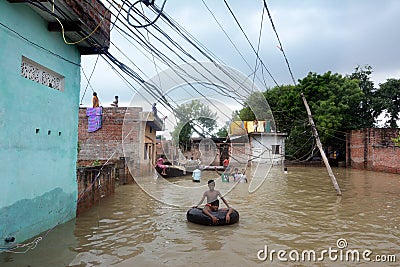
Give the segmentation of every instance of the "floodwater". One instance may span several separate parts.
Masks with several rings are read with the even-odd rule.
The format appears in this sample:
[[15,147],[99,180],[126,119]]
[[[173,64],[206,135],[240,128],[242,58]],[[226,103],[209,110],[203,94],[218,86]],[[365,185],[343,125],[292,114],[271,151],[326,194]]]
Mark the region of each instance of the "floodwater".
[[[398,266],[400,261],[400,175],[339,168],[333,169],[343,195],[338,197],[325,168],[290,167],[287,174],[282,173],[281,168],[275,167],[264,171],[268,176],[260,187],[250,194],[248,184],[238,184],[232,189],[233,183],[222,183],[217,179],[216,189],[226,194],[225,198],[240,214],[240,222],[234,225],[213,227],[197,225],[186,221],[186,209],[200,200],[208,179],[217,177],[214,171],[203,172],[201,184],[193,183],[190,176],[171,179],[167,184],[149,177],[143,190],[136,184],[117,187],[115,195],[101,200],[98,206],[69,222],[54,228],[33,248],[25,253],[0,253],[0,266],[37,267],[52,266],[230,266]],[[176,206],[180,201],[183,207]],[[188,194],[183,193],[186,187]]]

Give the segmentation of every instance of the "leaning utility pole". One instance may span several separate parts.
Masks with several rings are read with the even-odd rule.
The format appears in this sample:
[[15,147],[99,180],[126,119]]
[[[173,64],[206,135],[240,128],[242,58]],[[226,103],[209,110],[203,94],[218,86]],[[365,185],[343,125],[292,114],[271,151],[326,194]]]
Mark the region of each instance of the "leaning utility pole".
[[327,169],[328,173],[337,192],[337,195],[340,196],[342,195],[338,184],[330,166],[327,158],[324,151],[323,151],[321,142],[320,141],[317,130],[314,123],[310,109],[304,96],[302,92],[301,95],[303,101],[306,108],[310,123],[312,128],[313,134],[316,139],[317,145],[319,149],[324,162]]

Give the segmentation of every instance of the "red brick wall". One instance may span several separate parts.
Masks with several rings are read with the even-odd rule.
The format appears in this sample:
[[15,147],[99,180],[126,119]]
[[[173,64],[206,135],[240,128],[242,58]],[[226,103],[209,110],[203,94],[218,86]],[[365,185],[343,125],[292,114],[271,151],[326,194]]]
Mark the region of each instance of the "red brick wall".
[[93,34],[101,43],[103,47],[109,47],[110,41],[110,26],[111,14],[109,10],[103,5],[101,1],[97,1],[93,0],[92,1],[74,0],[66,0],[59,3],[65,5],[71,8],[81,20],[84,24],[88,26],[90,33],[97,28],[97,29]]
[[[79,142],[78,166],[90,166],[96,161],[102,164],[107,162],[112,163],[116,163],[120,168],[119,172],[121,177],[120,183],[124,184],[133,182],[132,177],[125,165],[124,154],[122,143],[123,126],[128,126],[132,129],[129,133],[129,137],[124,140],[137,146],[139,142],[140,130],[141,129],[140,112],[142,112],[142,108],[138,107],[129,107],[129,121],[125,121],[125,125],[124,124],[124,118],[128,108],[122,107],[111,107],[107,108],[103,108],[102,124],[102,128],[94,132],[89,133],[87,130],[88,126],[88,119],[86,115],[86,108],[79,108],[79,114],[78,137]],[[131,156],[134,160],[130,161],[131,169],[140,169],[139,160],[135,160],[139,158],[139,148],[135,148],[131,150],[137,153]],[[125,172],[121,170],[125,168]]]
[[[108,160],[112,162],[121,158],[119,157],[124,157],[122,145],[122,128],[125,116],[126,108],[119,107],[117,108],[114,107],[110,108],[103,108],[102,124],[102,128],[94,132],[90,133],[87,131],[88,125],[88,119],[86,115],[86,108],[79,108],[79,115],[78,136],[79,144],[78,165],[91,165],[90,162],[99,161],[102,163]],[[134,130],[130,133],[129,140],[133,142],[138,142],[138,133],[140,128],[139,113],[143,110],[140,108],[129,108],[132,113],[133,114],[137,111],[135,115],[130,115],[130,116],[137,121],[131,121],[130,124],[134,126]]]
[[349,162],[348,163],[351,167],[361,169],[394,173],[400,173],[400,147],[396,147],[391,139],[398,136],[400,130],[396,129],[375,129],[367,128],[369,129],[353,130],[347,137],[347,144],[349,156],[348,158]]
[[[92,166],[95,161],[102,164],[107,162],[112,163],[116,163],[120,170],[119,171],[121,178],[120,183],[131,183],[134,181],[132,176],[145,176],[152,173],[156,158],[155,152],[156,134],[155,129],[150,132],[150,128],[147,122],[141,107],[107,107],[103,109],[102,124],[102,128],[94,132],[89,133],[87,130],[88,126],[88,118],[86,115],[86,108],[80,108],[79,113],[78,137],[79,143],[78,166]],[[147,148],[151,147],[152,151],[145,155],[145,145]],[[129,166],[129,171],[122,172],[122,168],[128,170],[124,164]],[[153,142],[153,145],[149,145],[148,142]]]
[[251,155],[250,149],[250,145],[245,143],[232,143],[231,146],[230,155],[231,153],[230,163],[233,166],[241,165],[243,164],[247,164],[249,159],[250,159],[249,155]]

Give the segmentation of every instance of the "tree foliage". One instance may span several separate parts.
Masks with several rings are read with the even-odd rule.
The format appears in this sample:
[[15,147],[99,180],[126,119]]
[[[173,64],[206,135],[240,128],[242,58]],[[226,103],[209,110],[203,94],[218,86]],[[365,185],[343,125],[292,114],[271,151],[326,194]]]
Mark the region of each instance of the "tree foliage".
[[[345,134],[349,130],[374,127],[379,115],[384,111],[388,120],[386,125],[396,129],[400,114],[400,80],[389,79],[376,90],[371,79],[372,68],[367,65],[362,67],[358,66],[352,74],[344,76],[337,73],[333,74],[329,71],[323,74],[310,73],[295,86],[291,85],[276,86],[264,92],[264,96],[271,108],[277,131],[289,133],[286,142],[286,158],[291,159],[306,159],[311,153],[311,149],[315,144],[305,107],[301,97],[301,92],[305,96],[311,111],[320,138],[323,145],[338,150],[342,158],[345,154]],[[248,105],[236,113],[242,120],[254,120],[253,110]]]
[[185,151],[190,149],[190,140],[193,134],[196,133],[200,136],[205,137],[211,137],[213,132],[216,128],[217,124],[216,121],[217,117],[217,113],[212,111],[209,107],[205,105],[198,100],[193,100],[189,103],[178,106],[175,110],[175,112],[178,121],[176,126],[171,134],[174,141]]
[[381,113],[381,109],[377,105],[376,97],[375,94],[376,90],[374,87],[374,83],[371,81],[370,76],[372,73],[372,67],[367,65],[363,67],[358,66],[353,73],[347,76],[349,78],[357,81],[360,89],[362,90],[363,94],[360,101],[358,105],[353,108],[350,115],[354,118],[352,121],[353,125],[348,125],[348,129],[355,128],[369,128],[373,127],[377,117]]
[[216,135],[217,137],[224,138],[228,136],[228,128],[225,126],[221,128],[217,131]]
[[388,120],[385,126],[389,126],[391,128],[397,128],[397,121],[399,120],[400,108],[400,79],[387,79],[386,83],[381,84],[379,89],[376,94],[378,104],[376,105],[380,106],[383,111],[385,111],[385,116]]
[[272,110],[277,130],[288,133],[286,145],[286,152],[289,159],[304,159],[305,156],[310,154],[314,141],[305,107],[301,97],[301,92],[305,96],[312,113],[321,141],[324,145],[344,148],[344,129],[354,128],[358,124],[357,120],[353,115],[360,102],[362,99],[363,93],[358,84],[357,80],[328,72],[324,74],[309,73],[306,77],[300,80],[297,86],[288,85],[275,87],[265,92],[264,95]]
[[346,129],[353,129],[358,126],[357,124],[357,120],[352,114],[353,107],[358,107],[363,95],[363,93],[356,80],[352,80],[339,74],[332,74],[330,71],[322,75],[311,73],[299,82],[298,90],[305,95],[311,110],[322,142],[327,143],[335,136],[336,132]]

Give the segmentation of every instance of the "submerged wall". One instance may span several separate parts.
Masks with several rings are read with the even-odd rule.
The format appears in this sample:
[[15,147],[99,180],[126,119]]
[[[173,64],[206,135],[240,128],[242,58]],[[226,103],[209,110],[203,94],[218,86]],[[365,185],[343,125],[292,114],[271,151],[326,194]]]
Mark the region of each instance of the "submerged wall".
[[399,129],[389,129],[367,128],[369,129],[353,130],[347,137],[347,164],[354,168],[385,172],[394,173],[400,173],[400,147],[394,145],[392,138],[398,137]]
[[107,164],[105,165],[89,167],[79,167],[77,170],[78,192],[78,196],[77,215],[78,215],[88,210],[99,203],[101,199],[111,195],[115,192],[115,187],[116,169],[114,164]]
[[[52,33],[47,30],[47,23],[25,4],[11,4],[6,1],[0,1],[0,62],[1,66],[0,81],[0,175],[2,190],[0,197],[0,245],[4,245],[4,238],[11,236],[16,238],[15,242],[21,242],[59,224],[74,218],[76,213],[77,185],[76,179],[77,133],[80,80],[80,54],[75,46],[65,44],[59,33]],[[62,84],[51,76],[53,72],[62,77]],[[42,66],[47,72],[41,72],[30,63]],[[30,64],[24,65],[23,59],[28,59]]]

